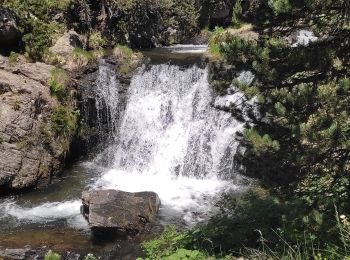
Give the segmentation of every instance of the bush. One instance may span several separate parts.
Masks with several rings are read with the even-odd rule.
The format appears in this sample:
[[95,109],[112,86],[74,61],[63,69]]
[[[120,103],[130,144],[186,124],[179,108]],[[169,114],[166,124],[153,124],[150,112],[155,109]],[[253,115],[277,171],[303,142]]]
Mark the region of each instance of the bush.
[[144,242],[143,245],[148,257],[151,259],[160,259],[164,257],[168,256],[177,251],[177,249],[185,247],[188,243],[187,238],[188,240],[188,233],[184,232],[179,232],[176,230],[176,226],[167,226],[164,232],[157,238],[148,242]]
[[57,136],[65,135],[69,135],[76,130],[77,126],[77,116],[76,112],[72,111],[67,107],[65,107],[61,105],[58,105],[54,110],[51,116],[51,128]]
[[102,36],[100,32],[94,32],[96,33],[92,33],[89,38],[88,47],[94,49],[101,49],[107,44],[107,40]]
[[25,50],[27,54],[29,59],[36,60],[40,60],[43,58],[44,54],[52,44],[52,28],[47,24],[42,22],[35,19],[32,19],[28,21],[31,28],[30,32],[24,35],[23,40],[25,44]]
[[68,91],[67,88],[70,81],[70,78],[66,71],[62,69],[56,68],[51,71],[51,75],[48,81],[49,87],[50,85],[51,94],[57,96],[60,101],[62,101],[66,99],[68,95]]
[[232,25],[235,27],[239,27],[241,25],[242,19],[242,0],[237,0],[233,9],[232,21]]
[[15,64],[19,61],[20,55],[18,53],[12,52],[11,51],[9,58],[9,63],[11,64]]
[[269,0],[268,3],[268,4],[275,14],[281,14],[290,12],[292,10],[292,6],[289,0]]

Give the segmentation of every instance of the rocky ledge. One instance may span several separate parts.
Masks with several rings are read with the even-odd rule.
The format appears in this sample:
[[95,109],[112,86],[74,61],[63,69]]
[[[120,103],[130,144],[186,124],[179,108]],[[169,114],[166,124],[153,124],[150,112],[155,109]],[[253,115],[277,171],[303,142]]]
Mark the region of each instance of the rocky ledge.
[[154,223],[161,203],[157,194],[153,192],[144,192],[132,193],[116,190],[84,191],[82,197],[83,204],[82,209],[82,213],[89,223],[89,224],[93,231],[98,232],[115,232],[124,235],[135,235],[145,230],[148,224]]
[[64,134],[58,136],[55,132],[55,127],[64,127],[63,124],[68,123],[65,120],[73,117],[68,110],[71,105],[67,103],[62,105],[55,96],[51,95],[48,82],[54,67],[43,63],[27,63],[24,61],[12,62],[0,55],[0,193],[4,193],[10,190],[17,190],[31,187],[36,185],[42,180],[49,182],[51,178],[61,172],[72,138],[72,133],[68,131],[64,130]]

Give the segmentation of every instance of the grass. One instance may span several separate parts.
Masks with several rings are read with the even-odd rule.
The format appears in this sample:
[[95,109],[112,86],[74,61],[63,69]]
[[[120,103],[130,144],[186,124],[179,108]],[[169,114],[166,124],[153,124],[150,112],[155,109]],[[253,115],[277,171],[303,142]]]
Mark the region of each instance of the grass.
[[89,48],[91,48],[95,50],[102,49],[107,43],[107,42],[106,38],[103,37],[100,32],[95,32],[91,34],[89,38],[89,42],[88,44]]
[[127,75],[135,69],[139,64],[139,63],[142,58],[142,54],[138,52],[134,52],[131,48],[125,45],[117,45],[113,50],[113,55],[117,58],[119,66],[117,68],[117,72],[122,75]]
[[68,87],[70,80],[70,78],[68,74],[65,70],[58,68],[54,68],[51,72],[50,79],[49,77],[48,83],[50,87],[51,94],[57,96],[57,97],[60,101],[64,101],[67,97],[68,95],[68,91],[67,87]]
[[61,256],[58,254],[54,252],[52,252],[51,250],[47,252],[44,258],[44,260],[61,260]]

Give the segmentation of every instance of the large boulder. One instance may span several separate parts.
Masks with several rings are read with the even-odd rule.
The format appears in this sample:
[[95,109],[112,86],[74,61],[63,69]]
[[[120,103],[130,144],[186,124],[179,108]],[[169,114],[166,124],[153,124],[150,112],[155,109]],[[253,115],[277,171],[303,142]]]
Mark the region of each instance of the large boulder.
[[42,184],[48,183],[53,176],[60,173],[71,141],[68,136],[56,137],[51,129],[52,125],[52,115],[59,104],[57,98],[51,95],[48,80],[54,67],[43,63],[27,63],[23,60],[15,64],[9,62],[7,58],[0,56],[0,194],[12,190],[17,190],[36,186],[40,180]]
[[83,192],[82,198],[83,204],[82,209],[82,213],[88,221],[91,228],[96,231],[115,231],[123,234],[134,235],[144,230],[147,224],[154,222],[161,203],[157,194],[153,192],[144,192],[132,193],[116,190],[94,190]]
[[15,15],[9,9],[1,8],[0,9],[0,46],[3,47],[10,47],[14,45],[18,45],[19,42],[21,38],[21,34],[17,26],[17,23]]

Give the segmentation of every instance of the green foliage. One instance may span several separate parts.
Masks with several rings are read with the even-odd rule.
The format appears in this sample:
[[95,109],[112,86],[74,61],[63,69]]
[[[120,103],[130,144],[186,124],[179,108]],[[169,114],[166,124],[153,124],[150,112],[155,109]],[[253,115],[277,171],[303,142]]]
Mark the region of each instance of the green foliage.
[[106,38],[103,37],[100,32],[94,32],[96,33],[92,33],[89,38],[89,42],[88,44],[89,48],[96,49],[102,49],[107,43],[107,42]]
[[59,254],[55,253],[50,250],[50,252],[49,250],[47,254],[46,254],[44,259],[47,260],[61,260],[61,256]]
[[188,234],[185,232],[178,232],[175,226],[167,226],[164,232],[157,238],[153,240],[142,243],[147,255],[151,259],[161,259],[170,255],[177,251],[179,249],[185,247],[188,242]]
[[35,19],[30,19],[29,22],[31,28],[30,33],[27,33],[23,38],[26,48],[25,46],[26,54],[27,52],[29,58],[33,60],[38,60],[42,59],[44,54],[52,44],[52,28],[47,24],[41,22]]
[[94,52],[90,51],[87,51],[81,48],[75,48],[73,51],[72,56],[69,61],[73,67],[75,67],[79,68],[87,65],[91,62],[95,60]]
[[94,256],[94,255],[90,253],[91,254],[86,255],[84,259],[85,260],[97,260],[98,258]]
[[237,0],[235,4],[233,9],[232,20],[232,25],[235,27],[239,27],[241,25],[242,19],[242,0]]
[[[235,203],[226,207],[229,213],[225,222],[219,216],[200,232],[201,239],[209,238],[217,249],[232,250],[239,251],[243,245],[236,237],[247,239],[244,246],[250,245],[261,254],[256,259],[320,259],[324,257],[328,259],[345,259],[349,254],[343,242],[347,235],[341,235],[334,218],[334,205],[342,212],[349,214],[350,182],[349,171],[350,137],[349,117],[350,119],[349,101],[350,81],[348,77],[350,60],[347,41],[350,31],[344,28],[343,23],[347,23],[339,9],[332,7],[344,5],[343,1],[276,1],[268,1],[275,17],[270,22],[260,26],[266,29],[277,24],[287,24],[295,29],[294,25],[305,22],[304,26],[313,26],[321,32],[332,36],[306,46],[290,47],[283,38],[284,33],[273,30],[265,30],[258,41],[251,41],[232,36],[218,43],[219,51],[226,63],[238,71],[249,70],[256,76],[255,85],[249,86],[234,81],[233,84],[249,98],[258,95],[257,113],[247,114],[253,124],[246,127],[241,137],[241,144],[246,148],[236,158],[242,173],[260,180],[264,186],[273,191],[278,203],[270,202],[275,208],[273,215],[277,218],[274,232],[264,229],[265,214],[260,211],[261,216],[252,214],[253,219],[249,220],[249,214],[241,214],[253,206],[251,200],[241,208]],[[265,251],[251,241],[259,239],[245,230],[238,236],[234,218],[241,215],[248,221],[256,224],[256,229],[262,231],[262,238],[266,238]],[[215,86],[229,86],[227,78],[219,79],[224,74],[212,69],[210,77]],[[319,23],[322,16],[323,24]],[[217,232],[218,236],[212,236]]]
[[52,21],[52,13],[57,11],[66,9],[70,1],[66,0],[61,1],[55,0],[3,0],[3,6],[12,9],[19,19],[19,29],[24,33],[23,40],[27,57],[31,60],[41,60],[48,49],[52,44],[53,35],[59,30],[60,25]]
[[224,28],[220,27],[216,27],[211,36],[209,40],[209,50],[212,55],[219,57],[221,56],[221,50],[220,45],[224,42],[229,38],[229,34]]
[[49,87],[50,85],[51,94],[57,96],[60,101],[64,101],[67,97],[68,96],[68,92],[67,88],[69,84],[70,80],[70,78],[68,74],[65,70],[57,68],[55,68],[51,71],[51,75],[48,81]]
[[117,58],[118,62],[117,72],[123,76],[127,75],[131,72],[138,66],[140,61],[143,57],[141,53],[138,52],[134,52],[131,48],[125,45],[118,45],[113,49],[113,53],[116,58]]
[[12,52],[11,51],[9,58],[9,63],[13,65],[14,64],[16,64],[19,60],[20,55],[18,53]]
[[201,260],[208,259],[206,260],[213,259],[213,258],[208,257],[206,254],[197,250],[189,250],[181,248],[179,249],[178,249],[173,253],[161,259],[168,260]]
[[65,136],[70,135],[77,129],[77,117],[78,117],[77,113],[73,111],[68,107],[62,106],[63,105],[58,105],[54,110],[51,116],[51,128],[54,132],[56,136],[67,135]]
[[270,136],[266,134],[262,136],[253,128],[249,129],[244,130],[244,137],[246,141],[247,141],[252,148],[253,152],[258,155],[263,154],[261,153],[277,152],[280,148],[279,142],[276,140],[272,140]]
[[122,59],[130,59],[133,54],[133,50],[129,47],[126,45],[121,45],[119,44],[114,48],[113,53],[117,58]]
[[274,12],[276,14],[280,14],[287,13],[291,11],[292,7],[291,2],[290,4],[289,0],[269,0],[268,3],[268,4]]

